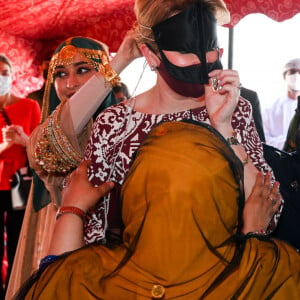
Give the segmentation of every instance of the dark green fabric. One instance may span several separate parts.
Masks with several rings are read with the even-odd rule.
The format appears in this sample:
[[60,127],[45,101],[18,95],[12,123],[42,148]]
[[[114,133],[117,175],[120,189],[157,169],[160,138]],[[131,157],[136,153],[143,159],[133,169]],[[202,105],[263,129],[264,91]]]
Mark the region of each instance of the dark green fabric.
[[[71,39],[71,43],[68,44],[75,46],[77,48],[82,48],[98,50],[104,50],[102,46],[96,41],[92,39],[84,37],[74,37]],[[54,53],[54,54],[59,52],[65,45],[66,47],[66,41],[64,41],[58,46]]]
[[33,170],[33,183],[34,181],[33,190],[33,205],[34,209],[36,212],[38,211],[47,205],[51,202],[50,195],[50,194],[46,188],[45,187],[43,182]]

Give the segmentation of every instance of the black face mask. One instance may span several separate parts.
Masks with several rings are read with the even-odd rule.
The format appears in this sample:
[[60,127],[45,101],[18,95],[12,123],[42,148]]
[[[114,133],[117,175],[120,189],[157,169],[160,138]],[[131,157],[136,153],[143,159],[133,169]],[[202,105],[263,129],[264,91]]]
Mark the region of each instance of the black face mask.
[[161,76],[171,89],[177,93],[178,94],[187,97],[197,98],[203,95],[205,90],[204,89],[204,84],[198,83],[187,82],[182,80],[178,80],[173,76],[168,71],[165,66],[164,63],[161,63],[158,68],[158,71]]
[[[156,42],[158,46],[162,60],[160,65],[158,71],[172,89],[176,92],[184,96],[197,97],[201,96],[204,92],[204,85],[201,89],[199,85],[209,84],[208,73],[216,69],[222,69],[222,65],[219,59],[211,63],[206,63],[206,52],[214,50],[218,47],[216,28],[216,20],[212,13],[200,3],[196,3],[182,12],[156,25],[152,28]],[[201,64],[184,67],[180,67],[173,64],[169,61],[162,50],[170,51],[174,51],[186,53],[195,53],[201,62]],[[185,92],[183,87],[179,93],[176,87],[181,80],[184,86],[189,86],[188,90]],[[191,92],[190,85],[185,83],[198,84],[197,91]]]

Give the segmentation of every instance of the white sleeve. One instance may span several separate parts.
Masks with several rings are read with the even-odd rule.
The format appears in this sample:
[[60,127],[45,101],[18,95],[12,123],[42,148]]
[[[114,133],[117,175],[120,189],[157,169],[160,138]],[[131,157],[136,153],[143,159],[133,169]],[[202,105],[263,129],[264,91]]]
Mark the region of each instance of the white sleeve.
[[94,75],[70,98],[69,102],[70,108],[70,112],[75,132],[77,134],[81,133],[81,132],[95,112],[104,100],[107,95],[111,89],[110,85],[106,87],[104,78],[96,75]]

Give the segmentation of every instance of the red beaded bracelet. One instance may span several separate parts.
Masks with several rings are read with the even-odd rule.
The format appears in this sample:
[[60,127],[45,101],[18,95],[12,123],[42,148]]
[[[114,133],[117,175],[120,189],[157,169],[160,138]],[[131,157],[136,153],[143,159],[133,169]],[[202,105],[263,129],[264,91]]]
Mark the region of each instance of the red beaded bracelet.
[[76,215],[82,219],[84,222],[86,215],[84,211],[77,207],[71,206],[63,206],[59,208],[56,214],[56,220],[61,216],[64,214],[68,214],[68,213]]

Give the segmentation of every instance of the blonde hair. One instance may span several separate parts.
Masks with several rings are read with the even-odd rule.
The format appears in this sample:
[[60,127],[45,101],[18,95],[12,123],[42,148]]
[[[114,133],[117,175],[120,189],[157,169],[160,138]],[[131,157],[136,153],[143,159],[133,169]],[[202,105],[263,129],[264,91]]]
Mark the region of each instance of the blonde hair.
[[227,8],[225,3],[221,0],[136,0],[134,8],[136,16],[137,22],[136,28],[137,34],[137,43],[140,44],[147,43],[154,51],[158,51],[151,28],[155,25],[178,13],[192,5],[193,3],[200,2],[204,4],[213,14],[216,18],[217,24],[222,25],[228,23],[230,20],[230,14]]

